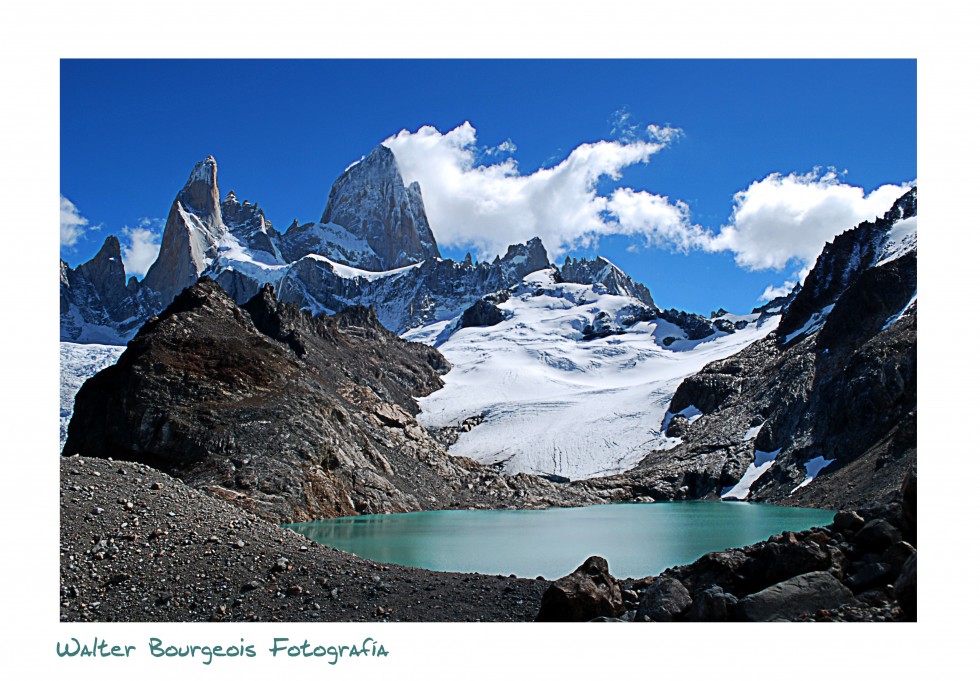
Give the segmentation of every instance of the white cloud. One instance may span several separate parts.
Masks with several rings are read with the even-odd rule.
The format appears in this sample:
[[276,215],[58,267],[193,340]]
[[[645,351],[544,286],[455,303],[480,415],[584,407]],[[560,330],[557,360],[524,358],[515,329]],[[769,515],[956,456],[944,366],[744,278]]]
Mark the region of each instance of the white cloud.
[[127,227],[123,228],[122,258],[125,269],[128,274],[143,277],[149,268],[156,259],[160,249],[160,229],[163,221],[155,219],[144,218],[139,221],[139,227]]
[[[784,175],[774,173],[734,194],[731,218],[717,232],[692,223],[687,204],[643,190],[619,185],[604,196],[597,191],[600,178],[619,180],[623,169],[646,161],[684,133],[669,126],[633,124],[631,114],[624,108],[612,114],[612,132],[620,139],[581,144],[553,165],[522,175],[508,141],[491,149],[501,156],[500,161],[480,163],[489,156],[477,143],[476,129],[467,122],[445,133],[427,125],[414,132],[404,130],[384,142],[395,154],[405,182],[419,181],[433,233],[440,244],[473,249],[483,258],[504,252],[506,246],[540,236],[553,260],[574,248],[593,246],[600,237],[614,234],[631,236],[645,246],[680,251],[731,252],[739,266],[748,270],[783,269],[791,263],[798,271],[792,276],[805,277],[826,242],[859,223],[883,215],[910,185],[886,184],[870,192],[843,182],[834,170]],[[789,280],[781,286],[769,286],[764,296],[777,295],[797,282]]]
[[678,128],[674,128],[670,126],[661,126],[654,124],[649,124],[646,129],[647,136],[652,140],[666,144],[674,141],[678,138],[683,135],[683,131]]
[[74,246],[88,228],[89,220],[81,215],[76,206],[68,199],[60,194],[60,242],[62,246]]
[[495,147],[490,148],[487,152],[490,155],[501,155],[512,154],[517,151],[517,145],[509,138]]
[[507,246],[539,235],[554,260],[569,249],[594,243],[598,237],[613,234],[642,235],[650,244],[675,245],[671,235],[679,235],[687,221],[687,207],[652,194],[619,188],[610,196],[598,195],[597,184],[602,177],[618,180],[624,167],[646,162],[678,134],[674,129],[655,127],[655,139],[627,141],[599,141],[580,145],[555,165],[522,175],[512,155],[492,164],[481,164],[475,128],[467,122],[445,133],[426,125],[414,133],[404,130],[384,142],[394,153],[406,183],[419,181],[431,227],[439,244],[476,249],[483,258],[504,252]]
[[644,237],[647,246],[652,246],[685,252],[698,247],[708,238],[708,234],[699,226],[691,225],[689,219],[689,207],[684,203],[679,201],[672,203],[665,197],[626,187],[620,187],[613,191],[607,202],[607,210],[618,219],[619,227],[618,233]]
[[863,188],[842,183],[833,170],[821,174],[816,170],[809,173],[782,175],[774,173],[737,193],[733,198],[734,207],[730,222],[704,244],[705,251],[732,251],[738,265],[748,270],[781,269],[792,261],[803,264],[802,277],[812,266],[825,244],[842,232],[862,222],[883,215],[906,190],[906,186],[884,185],[867,194]]
[[779,287],[771,285],[767,286],[763,293],[756,299],[760,302],[767,302],[778,297],[782,297],[790,293],[797,283],[797,280],[786,280]]

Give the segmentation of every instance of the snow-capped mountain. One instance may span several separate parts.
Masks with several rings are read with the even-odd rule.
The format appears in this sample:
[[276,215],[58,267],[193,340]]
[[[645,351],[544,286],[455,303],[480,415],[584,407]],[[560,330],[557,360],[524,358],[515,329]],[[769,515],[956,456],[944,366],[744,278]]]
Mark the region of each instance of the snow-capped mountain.
[[[793,432],[784,415],[765,416],[773,405],[739,403],[745,368],[736,358],[754,352],[750,365],[773,366],[781,386],[797,385],[796,378],[782,376],[781,353],[801,344],[820,351],[853,345],[895,325],[915,310],[916,192],[910,191],[884,217],[846,232],[826,247],[802,287],[743,316],[719,310],[709,318],[656,306],[651,292],[605,258],[566,260],[560,268],[552,264],[539,238],[513,246],[490,263],[440,258],[417,185],[405,186],[392,153],[381,146],[335,181],[320,221],[277,232],[256,204],[239,200],[233,191],[219,202],[217,164],[211,156],[198,164],[172,204],[159,257],[142,282],[126,281],[117,241],[112,237],[93,260],[73,269],[62,263],[62,340],[123,344],[184,287],[207,274],[241,305],[268,286],[277,299],[318,315],[333,315],[353,305],[371,306],[382,325],[408,339],[435,346],[453,363],[443,388],[422,399],[419,421],[441,436],[451,452],[511,471],[579,479],[622,474],[654,496],[688,498],[765,489],[776,470],[798,485],[810,484],[795,476],[796,459],[811,452],[783,444],[775,434]],[[94,366],[110,355],[69,351],[63,353],[66,377],[77,376],[74,365]],[[798,467],[814,478],[821,474],[816,453]],[[703,438],[731,442],[715,457]],[[715,422],[727,424],[722,437],[706,429]],[[735,410],[721,422],[714,414],[719,410]]]
[[560,270],[560,277],[563,282],[584,284],[600,284],[610,293],[614,295],[630,296],[638,299],[650,307],[654,307],[654,302],[648,288],[642,284],[635,282],[618,267],[606,258],[599,256],[592,260],[567,258]]
[[551,265],[539,239],[511,246],[505,255],[489,262],[442,260],[427,220],[418,184],[405,186],[392,152],[380,146],[335,181],[321,221],[300,226],[296,222],[283,234],[277,231],[256,204],[239,200],[233,191],[219,201],[218,168],[213,156],[198,163],[174,200],[163,233],[160,254],[141,283],[132,277],[127,285],[117,242],[112,236],[95,259],[74,269],[62,262],[62,341],[125,344],[145,321],[162,310],[182,290],[206,274],[218,282],[240,304],[250,299],[266,284],[272,284],[280,298],[317,314],[333,314],[354,303],[374,306],[382,323],[399,333],[416,326],[456,316],[485,294],[515,285],[528,273]]
[[441,256],[428,222],[418,182],[405,187],[393,151],[380,144],[367,157],[351,166],[334,182],[324,211],[319,223],[290,227],[285,236],[291,260],[296,260],[309,253],[317,253],[338,262],[369,271],[391,270]]

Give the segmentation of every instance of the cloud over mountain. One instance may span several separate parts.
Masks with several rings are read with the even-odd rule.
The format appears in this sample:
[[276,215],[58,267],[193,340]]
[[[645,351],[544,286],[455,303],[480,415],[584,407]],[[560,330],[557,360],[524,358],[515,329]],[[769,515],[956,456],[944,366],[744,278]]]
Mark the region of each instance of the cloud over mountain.
[[[405,129],[383,142],[394,152],[406,183],[419,181],[432,229],[441,245],[475,248],[484,257],[504,252],[509,244],[539,236],[553,258],[572,248],[592,244],[598,237],[614,234],[640,235],[657,244],[667,243],[662,234],[679,232],[688,224],[686,205],[644,192],[604,196],[597,191],[600,178],[619,179],[624,168],[645,162],[664,148],[675,135],[674,129],[654,126],[647,129],[646,138],[629,141],[600,141],[581,144],[555,165],[522,175],[514,158],[504,153],[501,161],[485,164],[479,161],[487,156],[477,144],[476,129],[467,122],[444,134],[430,125],[411,133]],[[495,149],[511,152],[513,144],[507,142]]]
[[568,250],[594,245],[602,236],[627,235],[646,246],[675,251],[731,252],[739,266],[747,270],[782,270],[788,265],[799,266],[801,277],[809,270],[825,243],[852,226],[883,214],[908,187],[889,183],[867,193],[862,187],[845,184],[834,170],[784,174],[774,173],[755,181],[732,197],[733,210],[727,224],[712,228],[693,223],[686,203],[642,189],[619,185],[606,194],[599,193],[600,179],[620,180],[623,168],[646,162],[682,135],[680,130],[666,126],[633,124],[627,111],[613,116],[615,139],[580,144],[553,166],[522,174],[512,153],[517,149],[510,140],[488,150],[477,144],[477,130],[467,122],[445,133],[426,125],[413,132],[403,130],[383,143],[394,152],[406,182],[419,181],[432,229],[439,243],[452,247],[473,248],[484,258],[502,253],[509,244],[539,236],[555,259]]
[[843,231],[866,220],[872,220],[884,214],[908,188],[888,183],[866,194],[863,188],[843,183],[833,170],[823,173],[815,170],[809,173],[782,175],[775,173],[753,183],[733,197],[733,212],[729,222],[715,235],[705,241],[702,247],[711,252],[732,251],[738,265],[748,270],[781,269],[791,262],[801,262],[805,271],[811,267],[825,244]]

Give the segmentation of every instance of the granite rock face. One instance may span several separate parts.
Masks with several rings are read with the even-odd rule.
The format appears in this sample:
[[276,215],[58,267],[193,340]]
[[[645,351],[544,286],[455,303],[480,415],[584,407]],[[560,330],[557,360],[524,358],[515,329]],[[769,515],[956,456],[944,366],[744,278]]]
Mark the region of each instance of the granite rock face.
[[[334,183],[319,223],[288,229],[285,237],[290,259],[296,260],[311,252],[320,253],[343,264],[371,271],[385,271],[439,257],[439,251],[427,219],[418,182],[405,186],[393,152],[380,144],[368,156],[345,171]],[[325,252],[323,247],[333,241],[334,250]]]
[[217,163],[212,155],[197,164],[184,186],[175,198],[167,218],[162,237],[160,252],[157,259],[149,269],[142,283],[159,294],[164,305],[168,304],[185,288],[194,284],[202,274],[209,263],[217,255],[218,241],[226,230],[222,219],[217,177]]

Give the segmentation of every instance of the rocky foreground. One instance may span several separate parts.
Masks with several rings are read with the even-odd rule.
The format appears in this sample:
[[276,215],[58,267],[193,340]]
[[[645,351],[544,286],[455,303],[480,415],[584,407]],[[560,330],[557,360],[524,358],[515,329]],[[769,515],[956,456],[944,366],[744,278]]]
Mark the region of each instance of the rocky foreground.
[[157,470],[141,464],[71,456],[61,460],[61,620],[72,621],[533,621],[547,582],[471,574],[440,573],[375,563],[320,545],[194,489]]
[[915,619],[915,477],[907,478],[902,503],[883,508],[839,513],[831,527],[780,535],[752,546],[709,554],[694,563],[639,580],[618,580],[609,574],[604,559],[592,558],[576,572],[553,583],[512,577],[434,572],[377,563],[316,544],[143,464],[74,456],[61,459],[61,617],[63,621],[633,621],[749,620],[890,621]]
[[633,621],[656,622],[689,621],[916,621],[917,576],[916,529],[917,478],[914,468],[903,482],[901,501],[869,509],[839,512],[831,525],[798,532],[787,532],[751,546],[710,553],[689,565],[670,568],[656,577],[619,581],[610,576],[605,559],[592,557],[570,575],[556,581],[545,591],[538,621]]

